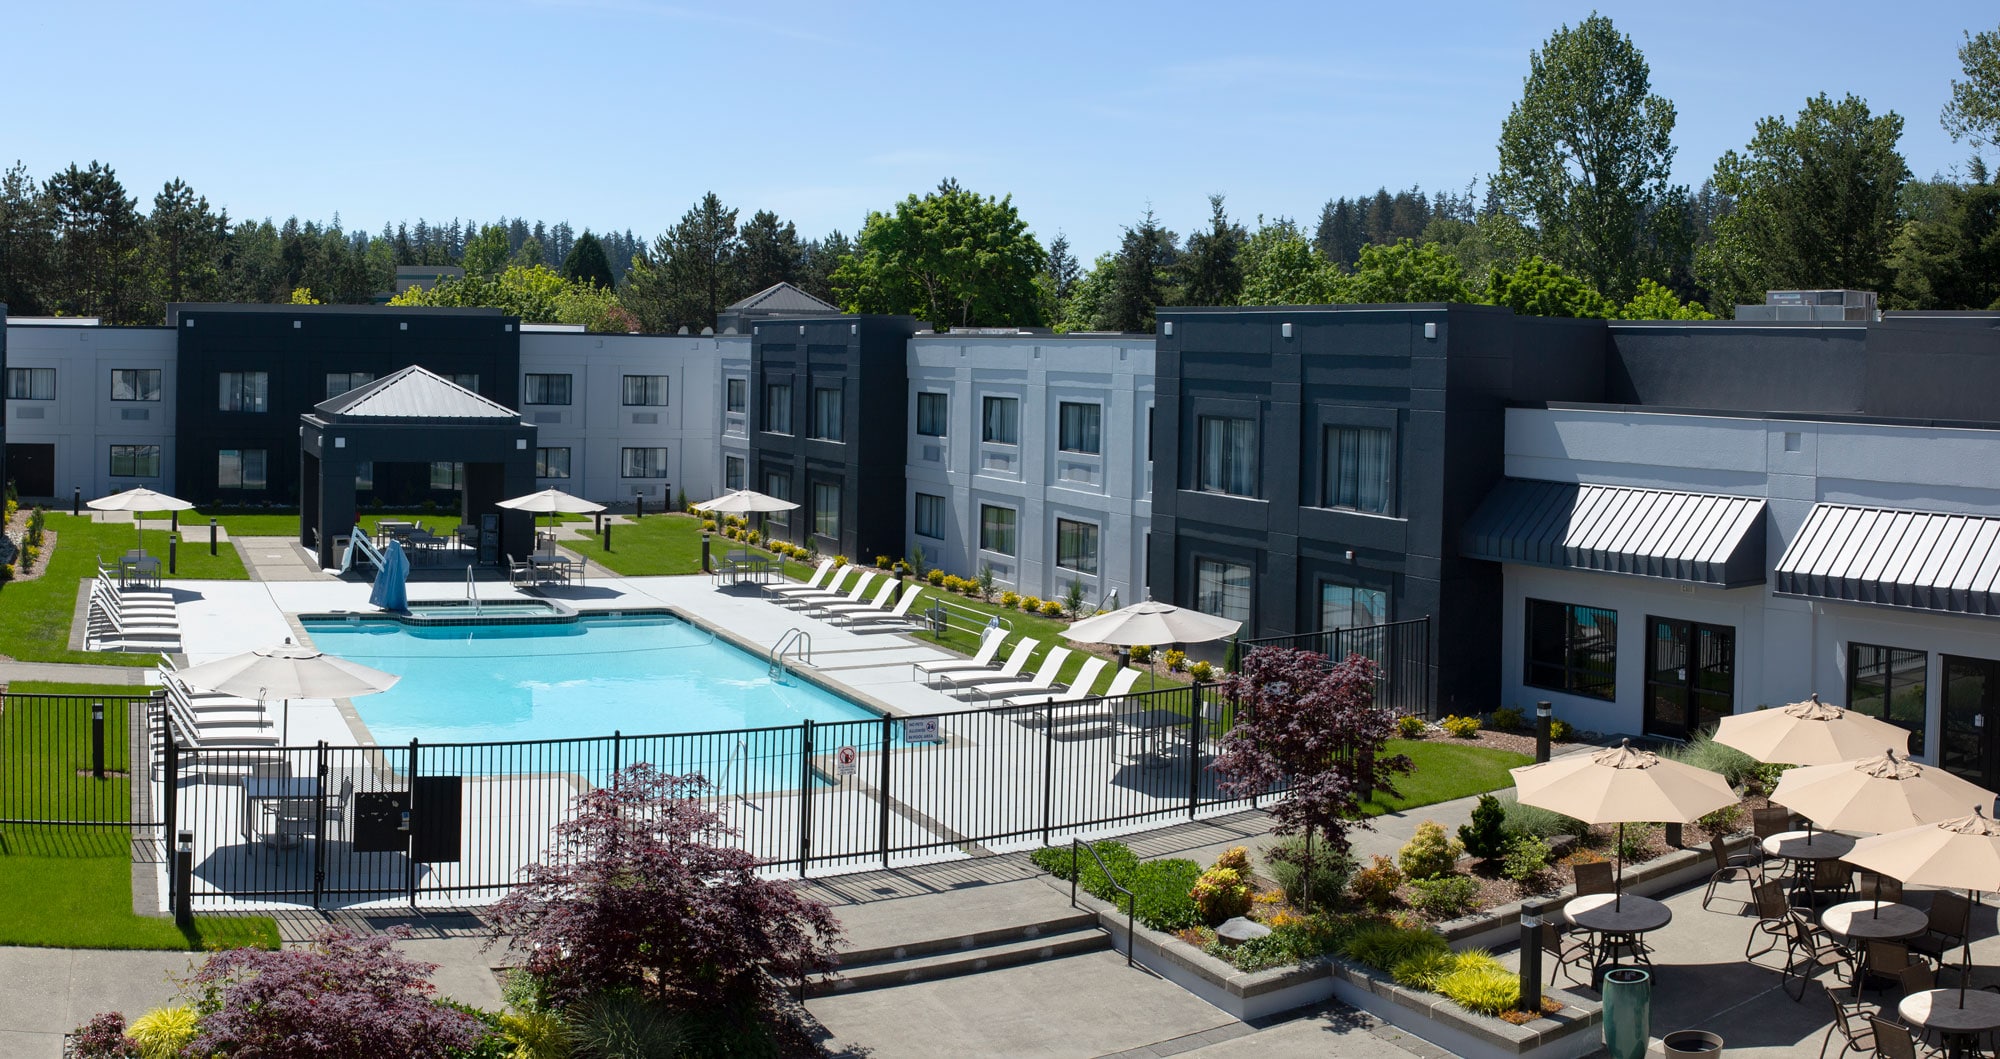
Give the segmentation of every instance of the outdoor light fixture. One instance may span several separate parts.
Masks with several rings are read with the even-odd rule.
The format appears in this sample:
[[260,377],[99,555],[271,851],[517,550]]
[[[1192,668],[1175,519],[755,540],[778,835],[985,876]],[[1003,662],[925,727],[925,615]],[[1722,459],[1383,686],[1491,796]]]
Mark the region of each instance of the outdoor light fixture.
[[1168,337],[1172,336],[1174,332],[1174,325],[1172,321],[1167,321],[1162,323],[1163,334]]
[[1536,711],[1537,719],[1544,719],[1552,716],[1552,706],[1550,702],[1546,701],[1537,702]]
[[190,830],[179,830],[177,834],[177,852],[192,853],[194,842],[194,833]]
[[343,437],[336,437],[334,440],[334,447],[337,449],[344,449],[346,444],[346,439]]
[[1293,328],[1291,322],[1285,322],[1281,324],[1281,334],[1283,338],[1290,339],[1293,335]]
[[516,438],[516,450],[526,450],[526,439],[522,438]]
[[1424,325],[1424,337],[1427,339],[1435,339],[1437,336],[1437,326],[1435,322],[1426,322]]

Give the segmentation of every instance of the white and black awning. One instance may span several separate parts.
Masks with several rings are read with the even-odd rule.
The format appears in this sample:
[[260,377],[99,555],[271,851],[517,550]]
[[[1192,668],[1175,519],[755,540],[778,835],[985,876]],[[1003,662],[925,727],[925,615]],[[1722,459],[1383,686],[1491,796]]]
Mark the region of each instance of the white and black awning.
[[1466,525],[1462,552],[1469,557],[1513,563],[1631,575],[1723,587],[1755,585],[1765,582],[1764,500],[1760,498],[1508,478],[1492,491]]
[[1819,503],[1777,564],[1775,591],[1779,594],[1960,614],[2000,615],[2000,518],[1969,515]]

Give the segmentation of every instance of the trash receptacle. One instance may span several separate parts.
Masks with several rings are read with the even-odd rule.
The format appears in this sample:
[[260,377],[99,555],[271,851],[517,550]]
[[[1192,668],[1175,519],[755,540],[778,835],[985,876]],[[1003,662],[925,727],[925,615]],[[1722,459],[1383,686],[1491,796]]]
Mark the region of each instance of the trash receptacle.
[[1650,1043],[1650,973],[1642,968],[1619,966],[1607,970],[1603,975],[1601,992],[1603,1009],[1602,1036],[1610,1059],[1644,1059]]
[[1682,1030],[1667,1034],[1663,1039],[1663,1049],[1666,1055],[1697,1055],[1718,1056],[1722,1053],[1724,1042],[1720,1036],[1711,1032],[1694,1030]]

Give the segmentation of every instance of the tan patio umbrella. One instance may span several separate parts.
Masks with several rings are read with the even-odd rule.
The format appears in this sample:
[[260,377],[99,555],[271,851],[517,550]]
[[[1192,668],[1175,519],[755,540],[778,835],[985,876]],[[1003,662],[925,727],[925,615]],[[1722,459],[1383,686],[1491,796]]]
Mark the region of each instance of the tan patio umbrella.
[[[1080,643],[1098,643],[1126,647],[1143,644],[1154,645],[1209,642],[1229,636],[1241,628],[1241,622],[1152,600],[1148,600],[1076,622],[1062,632],[1064,637]],[[1149,688],[1155,679],[1149,666]]]
[[605,510],[604,505],[583,499],[554,488],[549,488],[534,493],[499,501],[495,505],[506,509],[526,511],[533,513],[591,513]]
[[[1628,739],[1617,748],[1564,755],[1551,761],[1511,769],[1520,803],[1556,811],[1591,824],[1618,824],[1620,847],[1625,823],[1684,822],[1736,803],[1738,797],[1719,774],[1630,747]],[[1622,904],[1622,854],[1619,859],[1616,891]]]
[[1784,772],[1770,799],[1805,817],[1822,829],[1887,833],[1958,817],[1971,805],[1992,805],[1995,794],[1940,768],[1923,765],[1890,751],[1876,756],[1831,764],[1798,767]]
[[762,516],[767,513],[794,510],[801,506],[797,503],[780,499],[749,489],[739,489],[724,494],[714,499],[694,505],[699,510],[720,514],[743,515],[758,515],[758,532],[761,537],[767,536]]
[[[1844,859],[1851,864],[1912,884],[1964,889],[1971,900],[1975,892],[1992,888],[2000,879],[2000,825],[1985,815],[1983,805],[1973,805],[1973,814],[1860,839]],[[1960,1007],[1964,1003],[1965,983],[1969,976],[1970,940],[1966,939],[1961,977]]]
[[284,643],[182,669],[177,676],[190,687],[265,701],[274,695],[284,700],[281,745],[288,727],[289,698],[350,698],[386,691],[402,678],[294,643],[287,637]]
[[1820,765],[1853,760],[1873,754],[1885,746],[1907,749],[1909,731],[1880,719],[1820,701],[1815,693],[1807,700],[1779,708],[1725,716],[1720,722],[1713,739],[1769,764]]
[[195,507],[193,503],[143,487],[137,487],[116,494],[87,501],[85,505],[95,510],[133,512],[134,522],[140,540],[139,549],[143,552],[143,513],[151,511],[174,511],[189,510]]

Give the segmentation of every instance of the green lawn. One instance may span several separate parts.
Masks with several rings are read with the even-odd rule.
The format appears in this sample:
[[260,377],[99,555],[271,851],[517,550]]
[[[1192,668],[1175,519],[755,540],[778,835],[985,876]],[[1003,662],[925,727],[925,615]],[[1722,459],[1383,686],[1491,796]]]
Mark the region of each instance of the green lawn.
[[1422,740],[1391,740],[1389,752],[1409,755],[1415,767],[1411,773],[1394,778],[1401,797],[1371,800],[1366,806],[1367,815],[1374,816],[1501,789],[1513,783],[1508,769],[1532,763],[1530,755],[1484,747],[1475,743],[1442,737]]
[[[136,915],[132,908],[130,832],[123,827],[0,826],[0,909],[0,944],[82,948],[192,950],[247,945],[277,947],[276,923],[268,917],[198,916],[191,932],[184,932],[169,919]],[[130,780],[118,775],[99,781],[89,777],[90,715],[87,708],[13,701],[0,717],[0,818],[69,815],[113,823],[129,820]],[[127,696],[145,689],[123,686],[16,682],[10,693]],[[106,768],[120,772],[128,768],[124,710],[107,710]]]
[[[182,512],[180,518],[184,544],[199,543],[205,552],[207,522],[212,516],[232,538],[252,536],[293,538],[299,534],[299,514],[296,509],[258,510],[247,511],[227,508],[212,508]],[[382,520],[415,521],[439,536],[452,534],[462,520],[456,512],[410,510],[401,512],[386,511],[362,514],[359,519],[364,529],[374,532]],[[157,518],[160,528],[166,525],[165,516],[149,516],[149,526]]]

